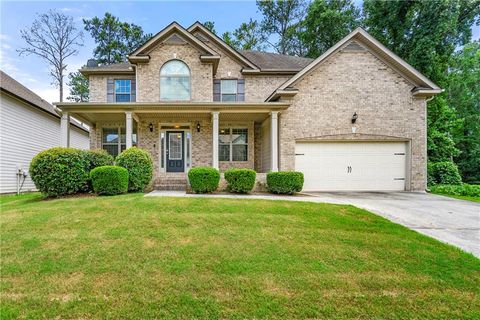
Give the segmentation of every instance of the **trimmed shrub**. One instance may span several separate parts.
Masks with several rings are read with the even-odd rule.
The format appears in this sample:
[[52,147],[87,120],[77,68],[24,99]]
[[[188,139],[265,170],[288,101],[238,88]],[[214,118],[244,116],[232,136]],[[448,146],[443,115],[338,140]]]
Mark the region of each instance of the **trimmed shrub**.
[[250,192],[253,188],[255,184],[256,178],[256,171],[249,169],[230,169],[225,171],[224,175],[226,182],[227,180],[228,185],[227,187],[229,191],[237,193],[246,193]]
[[55,197],[65,195],[74,194],[80,191],[86,190],[89,177],[88,162],[83,151],[72,148],[64,148],[56,147],[41,152],[32,159],[29,170],[32,179],[37,189],[45,195],[49,197]]
[[430,191],[436,193],[450,195],[462,196],[475,197],[480,197],[480,185],[461,184],[463,185],[437,185],[430,187]]
[[106,150],[100,149],[95,149],[93,150],[85,150],[85,155],[89,163],[89,172],[95,168],[97,167],[104,166],[112,166],[114,163],[114,157],[109,154],[108,154]]
[[453,162],[449,161],[443,162],[437,162],[432,164],[431,172],[433,179],[434,183],[440,184],[453,185],[460,185],[462,182],[459,172],[458,168]]
[[192,189],[195,193],[209,193],[215,191],[218,187],[220,179],[220,174],[218,170],[214,168],[210,167],[197,167],[189,170],[188,175],[190,185]]
[[128,192],[129,178],[128,170],[122,167],[116,166],[101,166],[95,168],[90,172],[90,176],[95,193],[99,195],[116,195]]
[[116,159],[116,165],[126,168],[128,170],[129,178],[129,184],[128,191],[143,191],[147,187],[151,180],[153,175],[153,163],[152,159],[150,155],[146,150],[140,149],[136,147],[132,147],[122,152]]
[[437,184],[434,176],[434,163],[433,163],[429,161],[427,164],[427,185],[430,186]]
[[304,177],[303,173],[299,172],[292,172],[271,172],[267,174],[267,188],[269,192],[279,194],[292,194],[296,192],[300,192],[302,190],[304,181]]

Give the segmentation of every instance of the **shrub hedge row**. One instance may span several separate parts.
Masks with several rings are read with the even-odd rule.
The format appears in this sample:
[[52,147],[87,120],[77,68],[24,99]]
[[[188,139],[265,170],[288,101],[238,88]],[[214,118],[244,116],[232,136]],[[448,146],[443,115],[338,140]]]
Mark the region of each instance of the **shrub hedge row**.
[[480,197],[480,185],[460,184],[462,185],[435,185],[430,187],[430,191],[436,193],[450,195],[462,196],[475,197]]
[[189,170],[188,175],[189,180],[191,188],[196,193],[210,193],[216,190],[218,187],[220,179],[220,174],[218,170],[214,168],[208,167],[197,167]]
[[256,171],[249,169],[230,169],[225,171],[224,175],[226,182],[227,180],[228,186],[227,184],[228,191],[236,193],[247,193],[253,190],[256,180]]
[[462,182],[461,176],[458,169],[457,165],[450,161],[445,161],[443,162],[428,163],[427,170],[428,178],[428,182],[427,180],[428,185],[442,184],[447,185],[460,185]]
[[128,192],[129,178],[128,170],[124,168],[117,166],[101,166],[93,169],[90,173],[90,179],[91,177],[94,192],[99,195],[116,195]]
[[303,173],[299,172],[295,172],[271,172],[267,174],[267,187],[268,191],[273,193],[280,194],[292,194],[296,192],[300,192],[302,190],[304,181],[304,177]]

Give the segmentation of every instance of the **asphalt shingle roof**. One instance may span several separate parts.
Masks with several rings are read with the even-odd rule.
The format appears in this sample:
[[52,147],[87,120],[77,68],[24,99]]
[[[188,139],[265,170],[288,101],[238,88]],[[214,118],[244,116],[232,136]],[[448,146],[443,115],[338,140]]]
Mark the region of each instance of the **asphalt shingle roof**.
[[84,67],[80,70],[85,70],[90,71],[88,70],[103,71],[131,71],[132,65],[129,63],[125,62],[121,62],[119,63],[115,63],[107,65],[100,65],[93,67]]
[[302,69],[312,62],[313,59],[301,57],[279,54],[267,52],[247,50],[239,50],[240,53],[256,65],[261,69],[276,70],[294,70],[298,71]]

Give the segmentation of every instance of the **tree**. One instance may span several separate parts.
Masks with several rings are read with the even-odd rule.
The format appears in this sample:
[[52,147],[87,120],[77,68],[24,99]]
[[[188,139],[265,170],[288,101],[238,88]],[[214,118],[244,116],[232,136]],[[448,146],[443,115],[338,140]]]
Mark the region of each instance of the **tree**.
[[144,34],[143,29],[138,25],[121,22],[118,18],[107,12],[103,18],[95,17],[89,20],[85,18],[83,21],[85,29],[92,37],[94,39],[97,46],[94,50],[94,57],[99,63],[106,64],[116,63],[126,61],[126,56],[135,49],[140,46],[152,36],[151,34]]
[[70,87],[70,94],[67,98],[68,100],[76,102],[88,102],[89,98],[89,83],[87,78],[77,71],[77,72],[70,73],[68,77],[70,81],[66,84]]
[[203,24],[203,26],[213,33],[216,34],[215,25],[216,24],[212,21],[205,21]]
[[260,24],[256,20],[250,19],[248,23],[243,23],[236,29],[232,33],[228,32],[225,32],[222,37],[225,42],[237,50],[263,50],[265,47],[264,43],[265,39],[262,32],[260,28]]
[[263,15],[263,19],[261,23],[262,30],[265,34],[265,40],[272,35],[278,36],[278,40],[274,43],[270,43],[278,53],[285,54],[296,51],[294,45],[298,45],[298,41],[295,41],[295,36],[298,35],[297,31],[301,22],[305,15],[305,10],[306,4],[304,0],[276,0],[272,1],[262,0],[257,1],[257,6]]
[[446,93],[446,98],[449,105],[454,109],[456,114],[462,121],[462,126],[455,131],[453,137],[457,147],[461,152],[454,158],[459,167],[464,182],[471,183],[480,184],[480,87],[479,83],[480,75],[480,42],[476,41],[467,45],[455,54],[450,65],[448,79],[448,90]]
[[[469,1],[461,0],[441,0],[421,1],[417,0],[403,1],[387,1],[365,0],[363,9],[365,18],[364,22],[371,34],[404,59],[448,92],[448,68],[456,48],[469,42],[471,38],[471,27],[478,19],[480,11],[480,0]],[[446,99],[447,93],[438,96],[428,104],[428,150],[429,160],[434,161],[450,160],[459,154],[453,139],[454,132],[462,125],[451,106],[449,106]]]
[[20,55],[26,55],[33,54],[40,57],[50,65],[50,75],[52,76],[54,85],[59,88],[59,101],[63,102],[63,85],[64,73],[67,67],[66,60],[70,57],[78,53],[78,47],[83,45],[83,33],[77,31],[72,18],[54,10],[49,10],[47,13],[39,14],[32,24],[31,29],[24,29],[20,31],[21,36],[27,44],[27,46],[18,50]]
[[306,48],[306,56],[314,58],[319,56],[335,44],[354,29],[360,25],[360,10],[356,8],[352,0],[314,0],[308,7],[306,17],[302,24],[304,29],[300,36]]

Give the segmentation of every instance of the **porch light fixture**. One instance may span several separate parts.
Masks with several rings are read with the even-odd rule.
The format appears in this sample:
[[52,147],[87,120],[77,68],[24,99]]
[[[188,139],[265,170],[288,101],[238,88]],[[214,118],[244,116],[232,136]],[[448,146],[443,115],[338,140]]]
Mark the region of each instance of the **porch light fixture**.
[[200,124],[198,121],[196,126],[197,132],[200,132],[201,126],[200,128]]
[[354,124],[358,118],[358,116],[356,112],[355,111],[351,119],[351,123]]
[[149,127],[150,132],[153,132],[153,124],[151,123],[150,122]]

